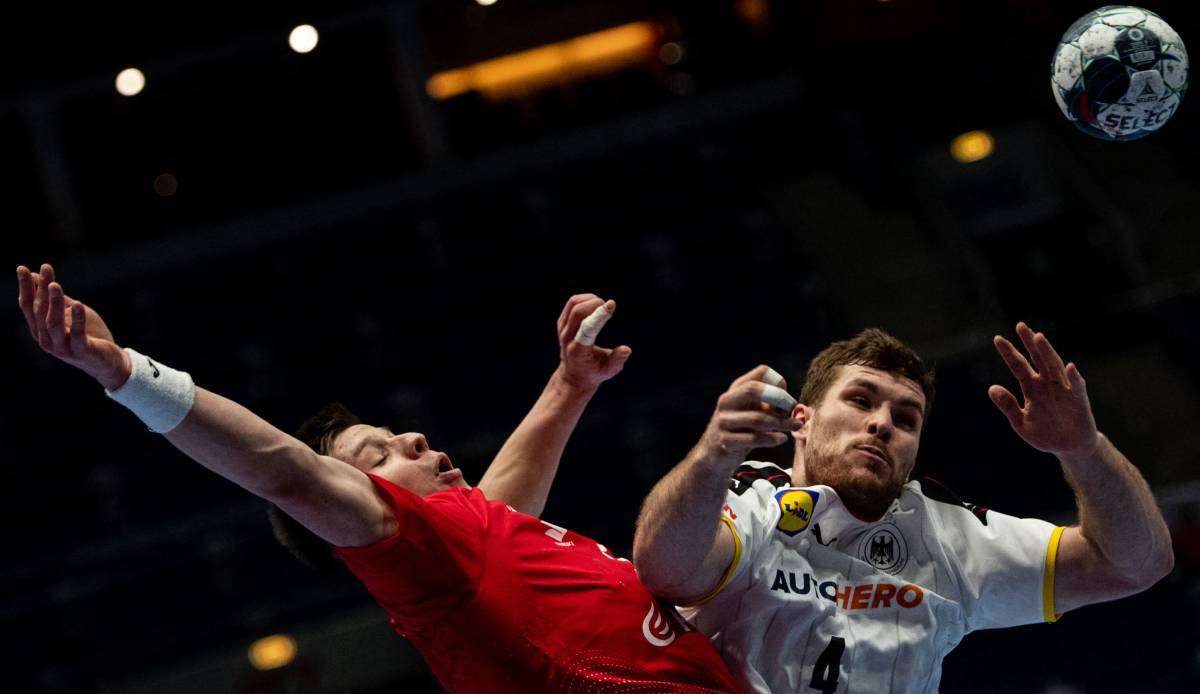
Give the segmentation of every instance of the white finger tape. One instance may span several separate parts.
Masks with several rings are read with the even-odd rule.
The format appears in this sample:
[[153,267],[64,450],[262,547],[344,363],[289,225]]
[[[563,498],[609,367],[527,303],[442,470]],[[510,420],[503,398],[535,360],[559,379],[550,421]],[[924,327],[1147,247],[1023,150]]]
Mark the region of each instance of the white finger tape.
[[790,412],[798,402],[791,395],[781,388],[765,383],[761,397],[762,402],[772,406]]
[[594,345],[596,339],[600,331],[611,317],[612,313],[606,308],[606,305],[601,305],[582,321],[574,339],[577,343],[588,346]]
[[784,377],[772,368],[768,366],[764,375],[763,376],[763,381],[770,385],[778,387],[784,382]]

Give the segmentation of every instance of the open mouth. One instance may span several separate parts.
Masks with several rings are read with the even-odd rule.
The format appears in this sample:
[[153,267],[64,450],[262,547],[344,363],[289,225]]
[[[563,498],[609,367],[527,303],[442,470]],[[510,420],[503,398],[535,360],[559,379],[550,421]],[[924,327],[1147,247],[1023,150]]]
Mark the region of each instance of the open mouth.
[[443,455],[439,458],[437,468],[438,474],[446,473],[454,469],[454,467],[449,458]]

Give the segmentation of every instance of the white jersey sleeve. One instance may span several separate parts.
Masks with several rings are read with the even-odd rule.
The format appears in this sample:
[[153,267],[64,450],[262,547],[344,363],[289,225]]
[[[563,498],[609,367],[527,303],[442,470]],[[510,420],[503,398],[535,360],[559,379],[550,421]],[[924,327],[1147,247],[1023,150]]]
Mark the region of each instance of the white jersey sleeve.
[[753,565],[752,559],[756,549],[766,543],[778,520],[778,507],[773,496],[776,489],[790,484],[790,473],[770,463],[747,461],[736,470],[731,479],[721,518],[726,530],[732,535],[735,547],[733,560],[717,586],[702,598],[692,603],[689,607],[705,604],[711,600],[730,584],[743,577],[748,567]]
[[1046,621],[1051,622],[1057,618],[1053,601],[1054,574],[1058,543],[1063,529],[1040,519],[1018,518],[987,509],[935,502],[930,502],[929,515],[936,534],[949,558],[959,581],[967,631],[1015,626]]

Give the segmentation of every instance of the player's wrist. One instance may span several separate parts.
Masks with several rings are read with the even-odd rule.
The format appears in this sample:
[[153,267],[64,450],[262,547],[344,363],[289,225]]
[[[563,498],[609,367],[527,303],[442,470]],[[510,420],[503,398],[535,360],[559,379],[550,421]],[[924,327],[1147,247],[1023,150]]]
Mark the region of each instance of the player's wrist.
[[600,383],[570,372],[564,363],[560,363],[551,377],[551,384],[566,396],[573,398],[590,398],[598,389]]
[[190,374],[163,365],[129,348],[124,348],[130,368],[127,378],[115,389],[106,389],[106,395],[128,408],[146,424],[150,430],[159,433],[166,433],[178,426],[191,410],[195,399],[195,386]]
[[122,387],[128,380],[133,371],[132,361],[129,355],[124,349],[117,348],[106,359],[105,368],[98,373],[89,374],[107,391],[114,391]]
[[1097,431],[1091,440],[1074,449],[1056,453],[1056,456],[1062,464],[1068,467],[1075,467],[1089,464],[1097,458],[1106,438],[1101,432]]

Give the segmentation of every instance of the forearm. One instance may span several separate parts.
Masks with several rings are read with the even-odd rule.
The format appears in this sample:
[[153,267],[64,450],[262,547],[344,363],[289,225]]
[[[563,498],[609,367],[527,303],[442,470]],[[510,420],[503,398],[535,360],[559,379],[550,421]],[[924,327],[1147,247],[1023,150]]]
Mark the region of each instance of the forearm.
[[263,498],[274,501],[284,497],[307,479],[312,479],[317,465],[317,455],[301,442],[270,424],[240,404],[197,386],[193,407],[179,425],[163,436],[182,452],[203,466]]
[[490,498],[500,500],[529,515],[538,516],[542,512],[566,445],[588,403],[595,392],[595,387],[575,385],[565,378],[561,366],[551,377],[542,393],[529,412],[510,436],[486,471],[478,486]]
[[1148,485],[1138,470],[1103,434],[1098,434],[1098,445],[1091,454],[1076,457],[1058,456],[1067,480],[1075,493],[1080,517],[1080,532],[1118,574],[1138,583],[1152,583],[1170,571],[1174,561],[1169,532]]
[[656,594],[680,600],[694,598],[708,591],[716,584],[731,558],[719,551],[720,516],[725,499],[729,476],[741,457],[713,456],[699,445],[653,488],[643,504],[634,538],[633,559],[642,580]]

